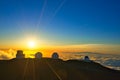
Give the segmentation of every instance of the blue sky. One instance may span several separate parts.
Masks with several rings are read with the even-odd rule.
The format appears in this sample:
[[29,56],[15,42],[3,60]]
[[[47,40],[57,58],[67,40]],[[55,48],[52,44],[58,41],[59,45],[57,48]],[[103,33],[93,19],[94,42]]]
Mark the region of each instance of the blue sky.
[[119,45],[120,43],[120,1],[118,0],[18,0],[0,0],[0,45],[5,46],[13,44],[17,46],[19,45],[16,45],[20,43],[27,37],[37,37],[37,41],[41,40],[47,44],[45,45],[67,45],[88,44],[115,44]]

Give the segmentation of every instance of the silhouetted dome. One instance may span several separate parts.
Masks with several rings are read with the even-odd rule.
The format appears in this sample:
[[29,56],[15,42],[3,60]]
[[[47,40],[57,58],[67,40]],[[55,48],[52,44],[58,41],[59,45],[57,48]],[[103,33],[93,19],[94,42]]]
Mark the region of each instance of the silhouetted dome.
[[90,60],[88,56],[85,56],[84,59],[84,61],[89,62],[90,62]]
[[41,52],[37,52],[35,55],[35,58],[40,58],[38,59],[42,58],[42,53]]
[[24,55],[22,50],[17,50],[16,58],[18,59],[25,58],[25,55]]
[[59,59],[59,56],[57,52],[55,52],[52,54],[52,58],[55,59]]

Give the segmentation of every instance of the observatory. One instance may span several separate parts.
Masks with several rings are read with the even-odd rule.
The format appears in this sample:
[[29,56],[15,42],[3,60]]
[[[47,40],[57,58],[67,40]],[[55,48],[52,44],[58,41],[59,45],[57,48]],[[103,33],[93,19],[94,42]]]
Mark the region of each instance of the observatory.
[[25,55],[24,55],[22,50],[17,50],[16,58],[19,59],[25,58]]
[[54,52],[52,55],[52,59],[59,59],[59,56],[57,52]]
[[37,52],[35,55],[35,58],[40,59],[42,58],[42,53],[41,52]]
[[84,59],[84,61],[89,62],[91,61],[89,57],[87,56],[85,56]]

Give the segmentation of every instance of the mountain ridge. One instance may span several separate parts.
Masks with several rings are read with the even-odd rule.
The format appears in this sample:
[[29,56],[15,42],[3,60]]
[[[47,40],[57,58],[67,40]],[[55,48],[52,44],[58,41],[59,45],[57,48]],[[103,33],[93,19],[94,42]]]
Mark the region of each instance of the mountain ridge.
[[29,58],[23,59],[19,59],[13,58],[15,59],[7,60],[0,60],[0,76],[1,80],[120,80],[120,71],[111,69],[103,66],[103,65],[100,64],[92,61],[88,62],[80,60],[70,60],[64,61],[61,59],[53,59],[49,58],[33,59]]

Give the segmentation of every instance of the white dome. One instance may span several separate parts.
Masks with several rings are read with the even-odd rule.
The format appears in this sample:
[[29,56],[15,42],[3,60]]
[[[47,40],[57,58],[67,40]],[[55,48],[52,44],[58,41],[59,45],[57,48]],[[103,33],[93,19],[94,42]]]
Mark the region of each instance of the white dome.
[[17,50],[16,58],[19,59],[25,58],[25,55],[24,55],[22,50]]
[[83,61],[90,62],[90,58],[87,56],[85,56],[84,59],[85,60]]
[[58,53],[54,52],[52,55],[52,59],[59,59],[59,57]]
[[40,52],[38,52],[35,54],[35,58],[39,58],[38,59],[42,58],[42,53]]

